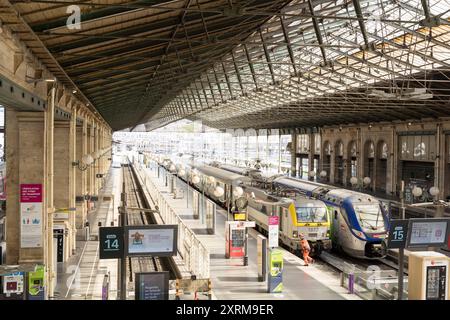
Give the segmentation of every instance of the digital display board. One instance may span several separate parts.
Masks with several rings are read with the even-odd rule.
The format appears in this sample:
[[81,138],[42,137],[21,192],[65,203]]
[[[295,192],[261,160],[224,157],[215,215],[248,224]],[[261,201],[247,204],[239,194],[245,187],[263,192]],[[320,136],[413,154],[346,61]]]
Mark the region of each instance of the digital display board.
[[135,282],[135,296],[136,300],[168,300],[169,296],[169,272],[166,271],[162,272],[156,272],[140,273],[136,273]]
[[447,243],[448,233],[448,219],[410,219],[408,242],[408,247],[432,246],[433,245],[439,246]]
[[178,225],[150,225],[146,226],[128,226],[125,233],[127,253],[128,256],[148,255],[157,256],[171,256],[176,255],[177,249],[177,239]]

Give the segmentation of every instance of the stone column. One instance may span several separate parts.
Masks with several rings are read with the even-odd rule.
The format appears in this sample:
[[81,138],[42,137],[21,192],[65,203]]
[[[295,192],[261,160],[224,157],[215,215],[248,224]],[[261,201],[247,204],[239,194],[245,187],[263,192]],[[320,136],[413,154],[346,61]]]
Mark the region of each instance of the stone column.
[[336,154],[334,153],[336,153],[334,141],[333,140],[332,144],[330,140],[330,151],[331,149],[330,161],[329,180],[330,183],[333,184],[335,180],[336,158],[335,160]]
[[[52,276],[53,269],[52,262],[52,245],[53,241],[52,224],[52,213],[53,208],[47,200],[52,199],[51,195],[52,191],[49,185],[52,175],[47,175],[48,163],[47,155],[53,151],[47,147],[52,126],[46,122],[53,117],[46,117],[46,113],[38,112],[20,112],[6,107],[6,150],[8,186],[6,215],[7,219],[6,230],[7,244],[7,264],[22,264],[26,263],[37,264],[44,264],[47,268],[46,278],[47,295],[53,295]],[[21,240],[30,240],[29,234],[21,234],[21,225],[20,184],[37,184],[42,186],[42,197],[40,204],[33,210],[41,210],[41,228],[41,239],[32,240],[28,245]]]
[[68,259],[71,253],[72,243],[72,228],[70,224],[70,215],[67,211],[70,207],[70,187],[71,183],[70,174],[72,168],[70,152],[70,123],[67,121],[55,121],[54,134],[55,132],[54,147],[54,184],[58,187],[54,189],[54,203],[57,213],[53,221],[59,225],[64,225],[68,232],[67,236],[64,237],[65,244],[64,257],[64,262]]
[[76,248],[76,236],[77,232],[76,223],[76,175],[76,167],[71,164],[76,161],[77,152],[76,154],[77,142],[77,108],[74,106],[72,109],[70,124],[70,149],[69,170],[70,176],[69,174],[70,187],[69,206],[71,210],[69,214],[69,218],[71,229],[72,235],[72,239],[71,246],[72,254],[75,254]]
[[446,155],[445,141],[446,137],[442,129],[442,124],[438,122],[437,126],[436,139],[436,154],[434,176],[435,176],[434,181],[434,186],[438,187],[439,189],[438,199],[444,200],[445,183]]
[[309,144],[308,163],[308,179],[310,179],[309,172],[310,172],[315,169],[316,171],[316,172],[320,173],[321,172],[316,170],[318,170],[318,168],[314,168],[314,164],[315,148],[315,135],[312,133],[311,132],[308,136],[309,140]]
[[82,158],[87,152],[87,122],[84,118],[82,126],[77,127],[76,131],[76,161],[80,161],[80,168],[76,168],[76,195],[77,199],[76,204],[76,227],[79,231],[83,230],[86,219],[87,209],[86,204],[86,200],[84,200],[84,196],[87,194],[86,189],[87,174],[87,170],[80,170],[83,169],[81,162]]
[[297,164],[298,166],[297,159],[297,135],[295,132],[291,134],[291,176],[295,177],[297,174]]

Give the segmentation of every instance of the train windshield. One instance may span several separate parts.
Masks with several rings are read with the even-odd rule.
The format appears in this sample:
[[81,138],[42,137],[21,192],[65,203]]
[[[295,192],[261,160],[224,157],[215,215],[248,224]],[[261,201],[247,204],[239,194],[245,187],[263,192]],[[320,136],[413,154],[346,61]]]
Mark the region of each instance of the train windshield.
[[354,204],[354,208],[358,219],[360,221],[361,227],[369,231],[375,231],[379,232],[381,231],[385,231],[384,220],[381,209],[380,205],[374,204]]
[[327,222],[327,213],[326,208],[322,207],[296,207],[297,217],[297,221],[300,222]]

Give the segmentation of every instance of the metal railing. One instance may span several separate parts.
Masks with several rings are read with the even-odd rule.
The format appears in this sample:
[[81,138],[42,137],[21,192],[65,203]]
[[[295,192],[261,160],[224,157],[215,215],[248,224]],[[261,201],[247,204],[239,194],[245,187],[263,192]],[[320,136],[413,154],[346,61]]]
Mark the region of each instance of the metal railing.
[[137,171],[154,204],[159,210],[159,215],[165,224],[178,224],[178,255],[185,263],[193,275],[194,275],[198,278],[210,278],[210,258],[209,251],[204,244],[200,241],[196,235],[183,221],[165,198],[161,191],[157,188],[152,179],[138,164],[136,167]]
[[[362,270],[351,264],[345,263],[343,270],[341,273],[341,286],[347,289],[350,294],[355,294],[365,300],[398,300],[398,276],[396,271],[392,270]],[[407,297],[407,292],[408,278],[405,276],[403,285],[404,291],[403,297]]]

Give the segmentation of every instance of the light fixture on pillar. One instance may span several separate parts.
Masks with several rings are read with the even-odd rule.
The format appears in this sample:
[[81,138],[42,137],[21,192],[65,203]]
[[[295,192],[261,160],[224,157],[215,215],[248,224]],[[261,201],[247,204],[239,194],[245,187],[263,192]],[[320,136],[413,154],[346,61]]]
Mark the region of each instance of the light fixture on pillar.
[[435,199],[436,201],[439,194],[440,191],[438,187],[433,186],[433,188],[432,186],[429,190],[429,192]]
[[84,171],[93,163],[94,163],[94,159],[89,153],[88,155],[84,155],[81,160],[82,161],[78,160],[74,162],[72,162],[72,165],[78,167],[79,170]]
[[358,183],[358,181],[357,177],[354,176],[350,178],[350,182],[352,186],[356,186]]
[[233,191],[233,196],[237,198],[239,198],[241,195],[242,197],[243,191],[242,187],[238,187],[240,186],[236,187],[235,187]]
[[192,183],[197,184],[199,183],[201,179],[200,178],[198,175],[193,175],[192,179]]
[[371,178],[369,177],[364,177],[363,180],[363,184],[366,186],[370,185],[371,181]]
[[327,176],[327,172],[324,170],[323,169],[320,173],[320,177],[323,178],[325,178]]
[[310,170],[312,171],[309,171],[309,176],[310,178],[314,178],[314,177],[316,174],[314,170]]
[[222,187],[218,186],[217,186],[214,191],[214,196],[219,197],[221,197],[224,193],[224,189]]
[[412,193],[415,198],[417,198],[421,196],[423,192],[422,188],[416,186],[412,189]]

